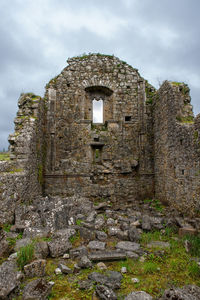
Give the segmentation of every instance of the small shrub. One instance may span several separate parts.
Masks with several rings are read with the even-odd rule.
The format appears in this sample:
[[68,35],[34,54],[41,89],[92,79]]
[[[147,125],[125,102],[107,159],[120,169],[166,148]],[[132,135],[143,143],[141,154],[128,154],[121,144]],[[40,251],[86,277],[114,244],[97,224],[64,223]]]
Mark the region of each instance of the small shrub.
[[24,266],[32,261],[34,256],[34,244],[32,243],[30,244],[29,244],[23,247],[21,247],[17,254],[17,263],[20,269],[23,270]]

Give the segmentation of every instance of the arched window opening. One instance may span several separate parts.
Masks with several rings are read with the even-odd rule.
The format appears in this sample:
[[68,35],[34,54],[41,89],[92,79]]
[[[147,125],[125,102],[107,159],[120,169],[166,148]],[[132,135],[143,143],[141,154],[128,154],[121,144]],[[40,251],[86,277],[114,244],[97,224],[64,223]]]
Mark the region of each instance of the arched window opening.
[[97,100],[94,98],[92,102],[93,106],[93,123],[103,123],[103,100],[101,99]]

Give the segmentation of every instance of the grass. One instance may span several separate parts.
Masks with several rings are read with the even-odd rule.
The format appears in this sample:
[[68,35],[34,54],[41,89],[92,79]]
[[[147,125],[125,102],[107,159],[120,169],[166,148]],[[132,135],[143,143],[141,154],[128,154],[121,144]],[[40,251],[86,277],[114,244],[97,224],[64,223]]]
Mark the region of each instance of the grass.
[[81,226],[81,225],[83,221],[84,220],[78,219],[76,221],[76,225]]
[[172,84],[177,86],[184,85],[184,83],[182,82],[176,82],[175,81],[171,82]]
[[0,161],[9,161],[10,159],[10,154],[7,152],[0,152]]
[[172,84],[179,87],[179,91],[184,95],[187,95],[188,94],[190,90],[187,84],[186,84],[182,82],[171,82]]
[[160,269],[158,264],[152,261],[146,261],[148,262],[144,263],[144,268],[143,266],[144,274],[153,274],[159,271],[159,269]]
[[[115,55],[110,55],[98,53],[90,53],[86,54],[88,53],[84,53],[78,56],[73,57],[73,59],[81,60],[90,58],[92,56],[96,55],[98,57],[102,57],[113,58],[114,56]],[[121,63],[125,63],[127,62],[123,62]]]
[[21,271],[22,269],[23,271],[24,266],[32,261],[34,257],[34,243],[30,243],[32,244],[29,244],[25,246],[20,248],[20,249],[17,253],[17,264]]
[[145,198],[144,203],[148,204],[146,203],[149,203],[149,206],[154,208],[156,211],[160,211],[161,212],[164,208],[164,207],[161,202],[157,199],[146,199]]
[[[54,281],[55,283],[52,289],[52,291],[48,299],[55,299],[53,300],[62,299],[72,299],[76,300],[85,299],[92,299],[92,295],[94,291],[94,287],[88,290],[80,290],[79,287],[79,281],[82,281],[87,279],[89,274],[91,271],[90,269],[86,269],[82,270],[79,274],[73,275],[75,274],[63,275],[55,275],[55,273],[54,272],[58,264],[58,260],[49,259],[47,260],[46,271],[48,278],[46,278],[50,281]],[[72,267],[75,262],[69,260],[67,264],[68,266],[72,268]]]
[[13,226],[10,224],[6,223],[2,225],[3,230],[6,232],[10,232],[10,228]]
[[[156,298],[160,297],[165,289],[167,289],[173,286],[177,287],[181,287],[188,284],[194,284],[200,287],[200,269],[193,256],[199,256],[199,251],[200,236],[193,236],[180,238],[179,239],[175,228],[166,228],[160,232],[159,230],[142,234],[142,238],[141,245],[146,253],[144,256],[146,260],[142,261],[129,258],[123,261],[105,262],[108,270],[114,270],[120,272],[122,267],[126,267],[127,273],[123,275],[122,284],[120,289],[116,291],[118,299],[124,299],[124,296],[134,291],[145,291]],[[87,280],[88,276],[91,272],[97,271],[96,265],[94,264],[93,269],[82,269],[78,274],[60,275],[55,275],[54,271],[58,265],[60,259],[49,259],[48,257],[46,268],[47,280],[56,282],[52,289],[52,292],[48,299],[72,299],[76,300],[83,299],[92,299],[92,295],[95,289],[95,284],[88,290],[79,290],[79,281]],[[146,245],[152,241],[168,241],[171,247],[162,249],[157,248],[153,249],[146,249]],[[185,249],[184,242],[186,238],[188,239],[191,245],[191,250],[188,254]],[[80,243],[80,238],[78,234],[70,238],[73,244]],[[73,269],[75,262],[72,259],[66,260],[66,265]],[[132,278],[139,278],[139,283],[133,283]],[[106,274],[106,271],[98,271],[98,272]],[[116,243],[115,239],[112,243]]]
[[9,242],[9,244],[11,247],[15,246],[17,240],[22,239],[23,235],[23,233],[19,233],[16,238],[11,238],[9,237],[5,239]]
[[187,235],[185,236],[184,236],[183,240],[188,240],[189,242],[190,247],[190,251],[191,255],[196,257],[200,257],[200,235],[193,236],[191,235]]
[[[127,273],[123,275],[122,285],[118,296],[123,296],[133,291],[143,290],[155,297],[160,297],[165,289],[175,286],[180,287],[187,284],[195,284],[200,287],[200,268],[193,258],[193,254],[197,255],[199,250],[199,238],[194,237],[190,237],[191,245],[191,252],[187,253],[184,246],[184,239],[179,239],[173,228],[166,228],[164,233],[158,231],[142,234],[142,244],[144,248],[150,241],[160,240],[161,241],[168,241],[170,244],[170,248],[164,249],[148,249],[148,253],[145,257],[145,261],[143,262],[134,260],[129,258],[123,262],[113,262],[111,268],[120,271],[122,266],[127,267]],[[131,278],[138,278],[140,283],[133,283]]]
[[19,173],[17,172],[22,172],[25,171],[21,168],[13,168],[9,171],[10,174]]
[[76,231],[76,234],[70,237],[69,240],[73,246],[73,247],[77,247],[80,246],[82,239],[80,236],[79,230],[77,233]]

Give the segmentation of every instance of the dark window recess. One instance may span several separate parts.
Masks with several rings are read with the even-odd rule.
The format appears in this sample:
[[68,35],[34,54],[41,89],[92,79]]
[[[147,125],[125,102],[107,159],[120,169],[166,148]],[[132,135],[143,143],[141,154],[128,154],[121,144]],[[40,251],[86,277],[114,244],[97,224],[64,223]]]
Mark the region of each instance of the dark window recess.
[[67,83],[67,87],[70,87],[70,83]]
[[130,89],[130,86],[128,84],[127,89]]
[[98,142],[99,141],[99,137],[95,137],[97,138],[94,138],[94,141]]
[[180,145],[184,144],[183,143],[183,139],[180,139]]
[[93,161],[95,163],[101,163],[102,161],[102,146],[96,145],[92,145],[92,149]]
[[184,173],[184,169],[182,169],[182,175],[184,175],[185,171]]
[[131,116],[125,116],[125,122],[127,122],[131,121]]
[[94,162],[101,162],[101,153],[100,149],[96,148],[95,150],[94,148]]

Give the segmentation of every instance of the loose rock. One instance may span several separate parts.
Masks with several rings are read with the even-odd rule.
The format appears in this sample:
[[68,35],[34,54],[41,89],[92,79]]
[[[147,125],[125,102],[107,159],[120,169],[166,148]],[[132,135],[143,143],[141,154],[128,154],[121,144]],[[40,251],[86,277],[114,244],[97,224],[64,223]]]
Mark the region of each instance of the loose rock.
[[72,274],[73,272],[70,268],[63,264],[59,264],[58,266],[58,270],[59,268],[63,274]]
[[91,268],[92,267],[92,263],[88,257],[87,256],[83,256],[83,258],[82,256],[79,262],[78,261],[78,266],[81,268]]
[[117,296],[116,295],[112,289],[107,287],[108,286],[101,285],[97,285],[96,288],[96,292],[100,299],[107,300],[117,300]]
[[137,291],[139,292],[134,292],[130,293],[126,298],[125,296],[125,300],[153,300],[152,296],[151,296],[145,292],[141,291]]
[[134,242],[126,241],[120,241],[122,242],[118,242],[116,246],[116,248],[121,250],[128,251],[134,251],[132,252],[139,250],[140,248],[140,244]]
[[40,260],[36,260],[31,263],[24,266],[24,271],[26,275],[26,276],[31,277],[36,277],[34,276],[41,277],[45,275],[46,260],[42,260],[42,259]]
[[23,277],[23,276],[22,272],[16,271],[19,269],[14,261],[7,261],[0,265],[0,299],[8,299],[8,296],[20,285],[20,281]]
[[26,285],[23,291],[23,300],[42,300],[47,299],[47,298],[51,291],[53,285],[49,282],[43,279],[37,279],[32,281]]
[[106,243],[105,242],[97,241],[90,241],[88,245],[87,244],[88,248],[90,248],[92,250],[104,250],[105,248]]
[[172,288],[165,291],[163,296],[159,299],[162,300],[196,300],[200,300],[200,287],[193,285],[187,285],[189,286],[185,286],[182,288]]

